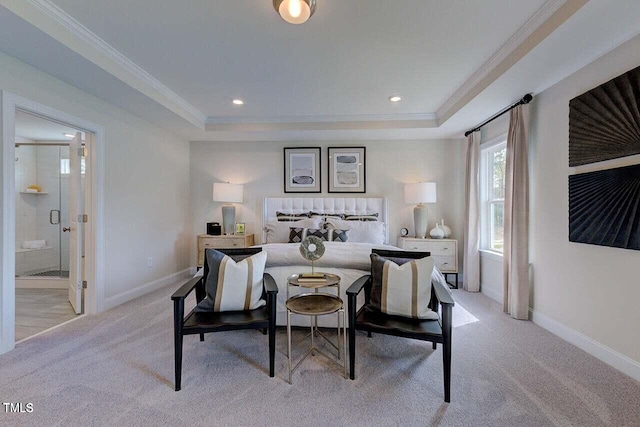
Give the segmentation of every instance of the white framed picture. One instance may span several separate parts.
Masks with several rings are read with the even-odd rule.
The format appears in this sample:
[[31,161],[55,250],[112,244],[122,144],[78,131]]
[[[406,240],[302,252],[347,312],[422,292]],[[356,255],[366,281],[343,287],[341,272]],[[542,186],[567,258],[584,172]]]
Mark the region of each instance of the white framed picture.
[[366,147],[328,147],[329,169],[329,193],[366,193]]
[[284,147],[284,193],[321,193],[321,151],[320,147]]

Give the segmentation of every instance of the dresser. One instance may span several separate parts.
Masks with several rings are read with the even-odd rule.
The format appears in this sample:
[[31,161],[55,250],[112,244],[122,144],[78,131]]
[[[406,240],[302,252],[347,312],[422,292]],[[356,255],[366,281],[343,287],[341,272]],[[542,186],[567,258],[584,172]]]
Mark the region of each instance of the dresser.
[[435,266],[442,272],[446,280],[450,274],[455,275],[455,288],[458,289],[458,255],[457,240],[453,239],[425,239],[409,237],[398,237],[398,245],[401,249],[409,251],[417,251],[430,252],[432,257],[434,258]]
[[238,248],[246,248],[254,245],[254,234],[242,235],[221,235],[217,236],[202,234],[197,236],[197,249],[198,259],[197,267],[203,267],[204,263],[204,253],[207,248],[219,249]]

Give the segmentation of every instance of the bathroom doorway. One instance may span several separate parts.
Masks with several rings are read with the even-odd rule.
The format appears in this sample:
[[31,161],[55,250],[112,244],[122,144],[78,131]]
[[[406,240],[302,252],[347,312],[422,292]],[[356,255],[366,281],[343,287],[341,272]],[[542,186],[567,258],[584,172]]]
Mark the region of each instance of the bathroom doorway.
[[83,287],[76,284],[84,282],[84,224],[77,216],[84,212],[85,176],[86,167],[84,143],[91,134],[17,108],[15,116],[15,281],[16,310],[15,337],[16,342],[73,319],[83,312]]

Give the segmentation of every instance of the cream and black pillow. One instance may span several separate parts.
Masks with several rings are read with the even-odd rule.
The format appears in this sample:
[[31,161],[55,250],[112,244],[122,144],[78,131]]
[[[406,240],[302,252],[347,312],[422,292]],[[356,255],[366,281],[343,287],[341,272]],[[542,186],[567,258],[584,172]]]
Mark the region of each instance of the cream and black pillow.
[[376,254],[371,254],[372,286],[370,300],[371,307],[386,314],[424,320],[437,320],[439,315],[428,307],[431,297],[431,277],[434,266],[434,261],[432,257],[428,257],[420,259],[390,258],[382,257]]
[[348,221],[378,221],[378,213],[371,213],[373,214],[353,215],[345,215],[344,219]]
[[310,211],[310,217],[321,217],[325,219],[326,220],[331,218],[344,219],[345,215],[340,213],[322,213]]
[[347,230],[323,229],[302,228],[298,227],[290,227],[289,243],[300,243],[308,236],[315,236],[324,241],[346,242],[348,238],[347,234]]
[[293,221],[297,221],[306,219],[310,217],[310,212],[301,213],[297,214],[293,214],[280,212],[276,212],[276,216],[278,221],[280,222]]
[[209,270],[205,284],[206,297],[195,308],[195,312],[217,312],[253,310],[266,305],[266,300],[262,299],[263,285],[263,276],[268,253],[263,251],[237,262],[230,257],[214,249],[207,249],[205,253],[207,263]]

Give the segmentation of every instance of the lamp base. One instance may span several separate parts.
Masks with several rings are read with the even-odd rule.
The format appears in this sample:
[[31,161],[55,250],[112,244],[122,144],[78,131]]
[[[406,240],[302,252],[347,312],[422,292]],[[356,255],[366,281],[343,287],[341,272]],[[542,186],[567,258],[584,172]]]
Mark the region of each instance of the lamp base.
[[224,235],[230,235],[234,234],[235,228],[235,206],[231,205],[222,205],[223,225]]
[[428,226],[428,210],[426,206],[421,204],[414,207],[414,215],[415,237],[418,238],[425,238],[427,232]]

